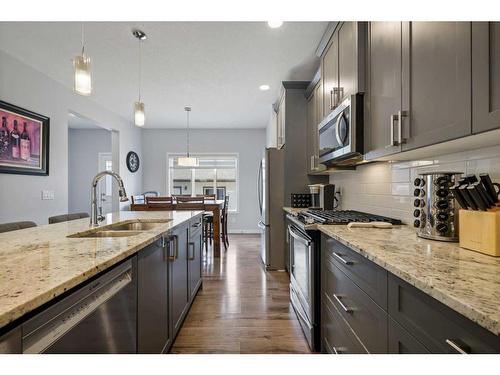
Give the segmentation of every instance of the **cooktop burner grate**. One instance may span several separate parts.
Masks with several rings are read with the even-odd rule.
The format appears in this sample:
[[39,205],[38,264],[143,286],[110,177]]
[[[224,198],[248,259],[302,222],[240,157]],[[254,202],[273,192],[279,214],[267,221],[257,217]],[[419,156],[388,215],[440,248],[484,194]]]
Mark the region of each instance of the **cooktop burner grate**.
[[347,224],[351,222],[371,222],[375,221],[382,222],[387,222],[396,225],[402,224],[400,220],[378,215],[372,214],[351,210],[308,210],[304,215],[315,220],[316,222],[324,224]]

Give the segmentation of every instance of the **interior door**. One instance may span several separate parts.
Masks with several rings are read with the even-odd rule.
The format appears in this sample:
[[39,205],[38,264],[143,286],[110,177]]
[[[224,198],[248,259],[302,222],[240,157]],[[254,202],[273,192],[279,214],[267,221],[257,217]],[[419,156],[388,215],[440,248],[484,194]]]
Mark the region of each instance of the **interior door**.
[[403,108],[406,100],[409,104],[409,116],[404,121],[407,141],[402,146],[403,151],[430,145],[462,137],[471,134],[471,22],[411,22],[407,35],[403,35],[403,60],[409,60],[408,64],[403,63],[403,68],[407,70],[408,74],[403,70]]
[[[98,189],[98,193],[99,207],[102,207],[102,214],[104,215],[113,211],[112,208],[112,193],[113,189],[112,184],[112,176],[106,176],[99,182]],[[103,171],[113,171],[112,154],[110,153],[99,153],[99,161],[98,172]]]

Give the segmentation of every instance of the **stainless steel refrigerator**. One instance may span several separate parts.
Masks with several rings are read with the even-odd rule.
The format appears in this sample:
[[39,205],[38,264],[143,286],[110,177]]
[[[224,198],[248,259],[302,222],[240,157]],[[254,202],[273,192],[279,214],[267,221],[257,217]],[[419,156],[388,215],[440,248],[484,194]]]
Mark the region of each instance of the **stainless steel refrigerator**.
[[284,169],[285,161],[284,157],[285,151],[274,148],[266,148],[262,159],[260,163],[258,174],[258,197],[260,217],[259,226],[261,233],[261,258],[267,270],[284,270],[286,261],[285,248],[285,230],[283,206],[285,205],[285,174]]

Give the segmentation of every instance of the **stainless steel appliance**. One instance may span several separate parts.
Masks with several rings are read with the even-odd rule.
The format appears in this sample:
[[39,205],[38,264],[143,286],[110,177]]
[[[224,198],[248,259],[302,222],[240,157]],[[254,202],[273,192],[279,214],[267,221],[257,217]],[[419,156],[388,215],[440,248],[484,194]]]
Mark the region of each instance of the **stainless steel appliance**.
[[124,262],[102,276],[87,284],[26,322],[22,325],[23,334],[22,341],[23,353],[87,353],[91,354],[104,353],[136,353],[137,343],[136,258]]
[[298,219],[304,223],[313,223],[333,225],[345,225],[351,222],[386,222],[395,225],[400,225],[402,224],[401,220],[373,214],[352,210],[309,210],[299,214]]
[[290,272],[290,296],[291,302],[305,336],[312,351],[320,351],[320,334],[319,330],[320,322],[320,266],[319,262],[320,258],[320,236],[319,231],[307,229],[305,224],[301,222],[291,215],[287,215],[287,241],[289,250]]
[[458,206],[454,199],[450,189],[458,180],[461,176],[461,172],[430,172],[420,174],[414,181],[414,227],[417,228],[417,236],[424,238],[445,241],[458,242]]
[[331,184],[311,184],[313,185],[308,185],[310,190],[311,196],[311,208],[322,209],[327,210],[331,210],[335,208],[335,185]]
[[363,158],[363,94],[356,94],[347,98],[339,105],[318,125],[319,135],[319,162],[326,165],[351,165],[359,163]]
[[261,258],[267,270],[280,270],[285,269],[286,256],[285,251],[285,228],[282,209],[285,204],[285,195],[284,150],[270,148],[265,150],[264,155],[259,166],[258,177],[258,196],[260,219],[258,225],[261,231]]

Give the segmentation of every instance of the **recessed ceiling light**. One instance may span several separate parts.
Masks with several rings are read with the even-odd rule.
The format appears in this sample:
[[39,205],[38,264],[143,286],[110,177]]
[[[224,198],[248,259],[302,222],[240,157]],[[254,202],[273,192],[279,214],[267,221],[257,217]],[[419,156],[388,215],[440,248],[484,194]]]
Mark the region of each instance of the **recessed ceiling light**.
[[268,26],[271,28],[279,28],[281,25],[282,27],[283,21],[268,21]]
[[262,85],[260,85],[259,88],[261,91],[266,91],[270,89],[270,86],[266,84]]

